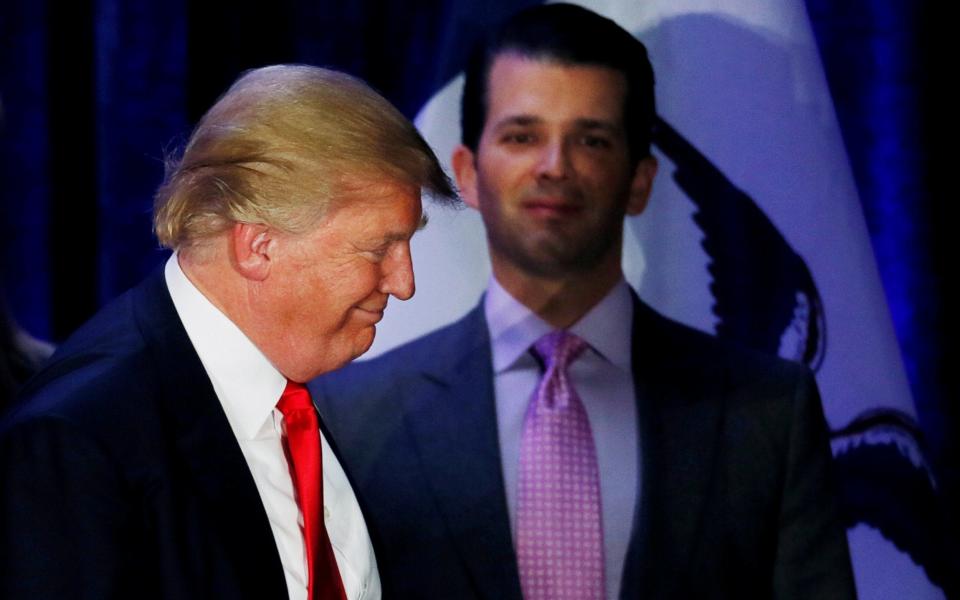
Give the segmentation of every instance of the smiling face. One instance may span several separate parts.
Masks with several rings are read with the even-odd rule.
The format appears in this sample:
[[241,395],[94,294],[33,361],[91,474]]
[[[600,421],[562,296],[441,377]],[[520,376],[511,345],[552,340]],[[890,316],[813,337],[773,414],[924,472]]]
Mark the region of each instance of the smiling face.
[[324,217],[316,228],[304,234],[279,234],[274,242],[269,275],[252,293],[251,304],[258,307],[258,329],[265,340],[261,348],[282,373],[295,381],[303,381],[337,368],[366,351],[374,339],[376,323],[381,320],[390,295],[405,301],[415,293],[409,239],[421,225],[420,191],[412,186],[394,184],[365,187],[354,199],[346,200]]
[[652,158],[631,162],[624,123],[625,80],[621,72],[605,67],[566,64],[506,53],[495,58],[489,73],[486,122],[475,154],[462,145],[454,154],[454,165],[465,201],[480,210],[486,227],[493,267],[499,281],[509,286],[508,278],[529,276],[551,278],[619,272],[623,217],[643,211],[656,168]]

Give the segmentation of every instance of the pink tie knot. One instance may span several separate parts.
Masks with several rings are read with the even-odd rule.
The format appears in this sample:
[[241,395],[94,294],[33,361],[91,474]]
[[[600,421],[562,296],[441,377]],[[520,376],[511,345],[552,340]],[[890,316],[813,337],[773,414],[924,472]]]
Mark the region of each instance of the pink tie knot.
[[555,330],[539,339],[534,345],[534,350],[537,355],[544,363],[548,372],[554,368],[563,372],[587,347],[587,343],[579,337],[564,330]]
[[587,343],[580,338],[564,330],[556,330],[540,338],[534,345],[533,350],[545,364],[544,374],[536,393],[540,401],[532,405],[543,411],[564,410],[567,406],[573,393],[568,370],[569,365],[587,348]]

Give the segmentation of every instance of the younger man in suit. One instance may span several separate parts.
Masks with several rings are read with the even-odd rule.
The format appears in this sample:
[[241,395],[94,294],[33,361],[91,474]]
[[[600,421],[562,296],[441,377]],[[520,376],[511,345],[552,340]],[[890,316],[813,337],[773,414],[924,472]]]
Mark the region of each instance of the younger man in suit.
[[302,382],[343,365],[367,349],[390,296],[405,300],[415,292],[408,241],[421,224],[421,187],[447,198],[453,193],[433,153],[406,118],[361,82],[342,73],[297,65],[260,68],[242,76],[202,119],[156,197],[155,230],[162,244],[175,250],[165,267],[107,307],[70,338],[22,394],[22,401],[0,426],[0,598],[231,598],[349,599],[381,597],[378,565],[356,497],[317,422],[317,415]]
[[656,314],[637,298],[622,278],[621,248],[624,217],[644,211],[658,166],[649,149],[654,111],[653,72],[642,44],[612,22],[578,6],[550,4],[520,12],[490,36],[468,64],[462,104],[462,143],[451,161],[465,202],[482,213],[494,276],[480,304],[463,319],[370,362],[357,364],[318,381],[321,411],[340,447],[378,539],[385,585],[401,598],[511,599],[608,598],[849,598],[853,592],[846,542],[828,479],[829,447],[815,383],[805,368],[728,346]]

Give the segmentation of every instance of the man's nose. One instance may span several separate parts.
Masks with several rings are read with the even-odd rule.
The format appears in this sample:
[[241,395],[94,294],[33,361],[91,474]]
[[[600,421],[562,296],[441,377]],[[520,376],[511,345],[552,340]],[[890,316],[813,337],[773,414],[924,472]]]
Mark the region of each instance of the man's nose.
[[384,270],[380,290],[383,293],[392,295],[400,300],[407,300],[415,294],[415,283],[409,244],[405,243],[387,258],[384,265]]
[[560,139],[550,141],[543,146],[538,165],[538,176],[551,179],[562,179],[567,177],[571,169],[569,151],[565,140]]

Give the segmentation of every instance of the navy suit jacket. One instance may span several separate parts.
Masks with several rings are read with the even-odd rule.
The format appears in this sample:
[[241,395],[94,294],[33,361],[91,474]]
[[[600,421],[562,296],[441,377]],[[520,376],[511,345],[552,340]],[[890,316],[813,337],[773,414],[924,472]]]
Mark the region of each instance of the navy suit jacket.
[[[637,393],[643,482],[622,579],[622,598],[851,598],[854,594],[847,545],[829,478],[830,457],[827,433],[814,380],[805,367],[735,348],[663,317],[636,300],[633,337],[633,367]],[[520,600],[521,594],[501,470],[489,335],[480,305],[461,320],[369,362],[355,363],[311,384],[322,415],[343,456],[375,541],[383,589],[394,598]]]
[[288,598],[283,571],[271,529],[251,474],[211,384],[173,307],[161,269],[139,286],[120,297],[75,333],[21,394],[22,401],[0,426],[0,598],[79,598]]

